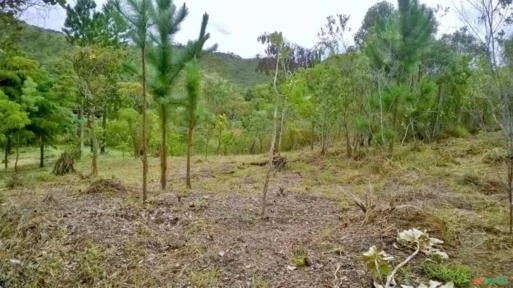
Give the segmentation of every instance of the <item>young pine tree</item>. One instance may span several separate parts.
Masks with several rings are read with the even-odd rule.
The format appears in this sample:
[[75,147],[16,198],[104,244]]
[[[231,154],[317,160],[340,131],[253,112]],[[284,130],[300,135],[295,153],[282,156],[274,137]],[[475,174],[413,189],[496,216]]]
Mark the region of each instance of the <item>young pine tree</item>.
[[138,48],[140,51],[142,94],[143,99],[142,112],[142,163],[143,169],[142,182],[142,199],[143,203],[146,202],[147,194],[148,156],[147,158],[148,142],[148,110],[146,64],[146,57],[150,23],[149,14],[152,8],[152,4],[151,0],[126,0],[126,7],[130,12],[123,11],[117,2],[116,6],[128,23],[130,31],[129,36]]
[[167,186],[167,157],[168,153],[167,140],[170,107],[173,104],[178,102],[171,97],[171,89],[180,72],[183,70],[186,64],[201,53],[204,43],[208,40],[209,36],[206,32],[206,28],[208,21],[208,15],[204,14],[199,37],[196,41],[190,42],[183,50],[179,50],[172,45],[172,40],[180,28],[180,25],[186,17],[188,13],[185,4],[179,8],[174,5],[172,0],[156,0],[155,9],[150,10],[150,18],[155,27],[154,31],[151,35],[153,46],[149,54],[149,61],[153,67],[154,73],[150,85],[152,93],[158,106],[160,121],[161,141],[160,164],[161,174],[160,181],[162,190],[166,190]]
[[187,149],[186,184],[187,188],[190,189],[192,188],[191,183],[191,168],[190,162],[193,139],[193,131],[197,123],[197,117],[198,119],[197,111],[198,101],[201,89],[200,86],[201,76],[199,71],[199,67],[197,59],[193,59],[186,67],[186,86],[187,90],[186,109],[187,133]]

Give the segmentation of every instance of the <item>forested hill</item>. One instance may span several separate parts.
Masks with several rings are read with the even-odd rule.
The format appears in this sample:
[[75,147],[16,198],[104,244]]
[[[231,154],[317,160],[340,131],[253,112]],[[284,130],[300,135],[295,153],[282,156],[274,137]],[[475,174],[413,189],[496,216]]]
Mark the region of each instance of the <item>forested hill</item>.
[[[255,58],[251,59],[245,59],[233,54],[219,52],[215,52],[205,56],[200,63],[203,70],[210,74],[215,74],[236,85],[243,89],[250,88],[258,84],[262,84],[268,80],[268,77],[256,71],[257,61]],[[47,63],[56,57],[60,57],[70,50],[70,45],[66,40],[64,34],[53,30],[50,30],[27,24],[24,24],[21,33],[19,33],[18,47],[31,58],[37,60],[41,63]]]

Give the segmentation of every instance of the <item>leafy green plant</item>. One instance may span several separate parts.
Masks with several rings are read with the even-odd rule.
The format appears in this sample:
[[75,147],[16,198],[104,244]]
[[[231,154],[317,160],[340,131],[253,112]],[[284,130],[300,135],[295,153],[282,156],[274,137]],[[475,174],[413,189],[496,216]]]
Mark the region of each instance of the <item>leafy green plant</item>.
[[[448,254],[435,247],[443,243],[443,241],[439,239],[431,237],[426,233],[414,228],[400,232],[399,232],[396,240],[397,244],[396,247],[402,247],[415,250],[408,257],[394,267],[391,272],[389,272],[390,268],[388,262],[392,260],[392,256],[388,254],[380,248],[373,246],[366,252],[363,255],[363,260],[369,270],[372,274],[374,282],[374,286],[377,288],[392,287],[396,285],[395,277],[398,271],[407,264],[420,253],[422,253],[430,257],[435,257],[441,259],[448,259]],[[454,283],[450,282],[443,287],[453,287]],[[386,281],[384,285],[382,284],[386,276]],[[430,286],[425,287],[440,287],[438,286]],[[418,287],[424,287],[422,285]]]
[[469,266],[455,263],[447,264],[429,263],[424,266],[423,269],[424,274],[430,278],[445,282],[453,282],[456,287],[467,287],[471,280],[471,270]]
[[367,252],[363,253],[362,261],[366,264],[367,269],[371,272],[374,283],[382,283],[385,279],[386,275],[390,274],[391,268],[389,262],[395,258],[382,250],[382,248],[375,246],[371,246]]

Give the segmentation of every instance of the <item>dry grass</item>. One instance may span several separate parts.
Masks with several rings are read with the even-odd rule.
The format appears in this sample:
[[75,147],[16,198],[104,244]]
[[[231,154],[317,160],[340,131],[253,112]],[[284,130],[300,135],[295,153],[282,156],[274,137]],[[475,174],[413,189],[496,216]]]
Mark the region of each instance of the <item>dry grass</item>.
[[[502,140],[498,134],[490,133],[469,138],[449,139],[436,144],[398,147],[391,158],[373,147],[357,160],[345,158],[344,150],[335,151],[323,158],[316,152],[304,151],[286,154],[287,166],[273,177],[270,184],[269,221],[259,220],[260,190],[266,167],[250,165],[263,160],[264,156],[193,157],[193,190],[185,189],[185,158],[169,157],[169,191],[159,191],[157,158],[150,161],[150,199],[145,207],[139,203],[140,161],[113,154],[99,157],[100,179],[117,179],[115,193],[104,194],[104,186],[94,186],[97,193],[85,193],[91,184],[91,180],[74,175],[59,177],[51,175],[49,168],[38,170],[30,160],[35,154],[24,154],[20,185],[6,189],[13,173],[0,170],[0,280],[14,287],[367,287],[369,278],[357,257],[371,245],[379,244],[389,251],[398,230],[415,227],[426,229],[447,241],[445,248],[452,260],[472,268],[473,275],[511,275],[513,268],[513,241],[507,234],[506,194],[502,190],[503,168],[500,150]],[[363,212],[353,204],[350,194],[373,203],[367,222]],[[404,272],[403,278],[414,279],[425,276],[420,265]],[[76,164],[76,169],[85,175],[89,169],[89,161],[86,157]],[[286,268],[292,264],[302,267],[292,271]]]

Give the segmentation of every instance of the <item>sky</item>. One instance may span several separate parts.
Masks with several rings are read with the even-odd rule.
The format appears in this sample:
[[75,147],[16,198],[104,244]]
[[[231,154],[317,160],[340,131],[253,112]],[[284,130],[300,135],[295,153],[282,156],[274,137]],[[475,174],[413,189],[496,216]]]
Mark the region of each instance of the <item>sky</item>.
[[[244,58],[251,58],[258,54],[263,54],[263,45],[257,42],[257,37],[264,32],[282,31],[287,40],[305,47],[313,47],[318,40],[317,34],[321,27],[325,25],[327,15],[344,14],[350,15],[349,25],[351,29],[348,39],[352,39],[352,35],[358,30],[368,8],[380,1],[378,0],[267,0],[183,0],[174,2],[180,6],[184,1],[189,9],[189,15],[184,22],[175,40],[181,43],[185,43],[189,40],[196,38],[199,32],[202,16],[206,11],[210,16],[208,30],[211,34],[211,38],[207,44],[218,44],[218,51],[234,53]],[[66,15],[65,11],[58,6],[45,11],[39,11],[29,10],[21,18],[34,25],[60,31],[64,22]],[[419,1],[433,8],[440,4],[451,9],[440,21],[439,33],[451,32],[462,26],[455,7],[460,0],[421,0]],[[107,0],[95,0],[100,7]]]

